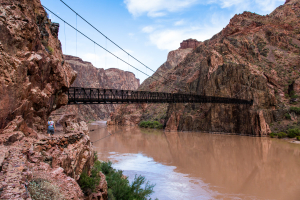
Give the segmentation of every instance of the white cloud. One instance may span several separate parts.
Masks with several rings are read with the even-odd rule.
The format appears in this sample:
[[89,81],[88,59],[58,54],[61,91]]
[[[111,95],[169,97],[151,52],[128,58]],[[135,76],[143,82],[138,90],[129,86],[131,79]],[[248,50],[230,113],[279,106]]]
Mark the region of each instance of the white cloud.
[[242,4],[242,3],[245,4],[245,3],[247,4],[248,2],[244,0],[217,0],[217,3],[221,5],[222,8],[225,8]]
[[222,30],[223,26],[219,26],[215,27],[211,26],[212,27],[194,27],[182,29],[169,29],[165,30],[157,31],[151,34],[150,34],[149,38],[152,44],[156,45],[158,49],[165,50],[173,50],[177,49],[182,41],[191,38],[196,39],[199,41],[203,41],[207,39],[209,39],[215,34]]
[[183,19],[178,21],[177,21],[173,24],[176,26],[180,26],[184,24],[185,24],[185,20]]
[[264,1],[260,0],[255,0],[255,3],[259,5],[260,9],[263,11],[270,12],[272,11],[277,7],[277,3],[281,3],[280,2],[284,3],[286,1],[284,0],[262,0]]
[[[229,16],[225,16],[219,13],[213,13],[202,20],[207,23],[202,23],[200,26],[198,21],[194,22],[189,22],[188,24],[184,23],[186,21],[182,20],[178,21],[178,24],[184,24],[179,27],[167,28],[161,27],[154,31],[149,34],[149,41],[159,49],[164,50],[173,50],[177,49],[182,41],[191,38],[196,39],[199,41],[203,41],[209,39],[214,35],[221,31],[228,23],[230,18]],[[189,24],[198,24],[191,26]]]
[[136,17],[142,15],[146,13],[148,16],[153,17],[157,17],[161,16],[166,15],[166,12],[173,12],[178,11],[191,6],[195,4],[198,0],[124,0],[124,4],[125,3],[128,10],[132,15]]
[[142,32],[149,33],[153,32],[154,31],[154,27],[152,26],[147,26],[143,28],[142,31]]
[[[99,52],[95,54],[93,53],[88,53],[80,55],[81,59],[85,61],[91,62],[95,67],[107,69],[110,68],[117,68],[126,71],[133,71],[133,69],[129,66],[114,56],[110,54],[103,51],[101,53]],[[113,55],[114,54],[125,61],[126,62],[128,62],[132,64],[132,62],[131,58],[129,58],[127,54],[126,54],[121,50],[112,51]],[[131,54],[134,52],[130,50],[125,50],[129,53]]]
[[123,0],[129,12],[135,17],[142,16],[140,15],[146,14],[150,17],[159,17],[167,15],[170,12],[176,12],[192,6],[196,4],[203,4],[207,5],[212,4],[218,4],[222,8],[226,8],[235,7],[239,10],[249,10],[254,7],[260,10],[265,12],[269,12],[275,9],[279,2],[285,3],[285,0]]

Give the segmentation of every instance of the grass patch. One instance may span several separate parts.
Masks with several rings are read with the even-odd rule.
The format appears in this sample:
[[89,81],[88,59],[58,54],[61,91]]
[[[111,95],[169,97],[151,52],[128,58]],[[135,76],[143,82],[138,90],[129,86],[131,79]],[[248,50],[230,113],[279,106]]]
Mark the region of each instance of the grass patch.
[[152,128],[159,129],[163,129],[163,125],[157,121],[143,121],[139,123],[139,126],[145,128]]
[[[134,181],[130,184],[127,178],[128,177],[124,177],[121,170],[116,170],[111,167],[112,163],[110,161],[106,162],[102,162],[100,166],[102,172],[105,174],[108,186],[108,198],[111,200],[123,199],[130,200],[147,200],[147,196],[148,198],[153,192],[153,187],[155,186],[154,184],[150,184],[143,176],[135,176],[135,177]],[[144,184],[144,188],[140,187]]]
[[29,194],[30,192],[31,199],[36,200],[45,200],[60,199],[64,199],[64,197],[61,193],[59,187],[44,179],[40,178],[36,178],[29,183],[28,188]]
[[285,115],[284,115],[286,119],[291,120],[291,117],[289,113],[285,113]]
[[284,138],[287,137],[287,134],[283,132],[281,132],[277,134],[277,136],[280,140],[280,138]]
[[282,132],[278,133],[270,133],[270,137],[272,138],[276,138],[276,137],[280,139],[280,138],[284,138],[288,136],[286,133]]
[[298,107],[290,107],[290,111],[296,113],[294,114],[300,115],[300,108]]
[[46,46],[46,49],[49,54],[52,54],[54,51],[52,47],[48,46]]

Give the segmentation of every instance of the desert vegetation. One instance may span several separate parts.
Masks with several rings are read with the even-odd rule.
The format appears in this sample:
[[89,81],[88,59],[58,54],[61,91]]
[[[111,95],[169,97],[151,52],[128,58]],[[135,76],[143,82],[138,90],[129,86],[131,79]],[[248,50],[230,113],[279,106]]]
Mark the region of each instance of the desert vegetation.
[[162,129],[163,129],[163,126],[160,122],[156,121],[141,121],[139,124],[140,127],[147,128]]
[[[149,181],[146,181],[145,177],[140,175],[138,176],[136,175],[132,183],[129,183],[128,178],[124,176],[122,170],[117,170],[112,167],[112,161],[105,162],[101,162],[97,159],[97,155],[95,154],[95,162],[93,167],[91,171],[91,175],[89,177],[87,172],[85,170],[81,175],[79,181],[80,186],[85,195],[88,195],[95,191],[96,188],[100,181],[99,172],[102,172],[106,177],[107,184],[108,188],[108,199],[111,200],[123,199],[130,200],[147,200],[149,196],[153,193],[153,189],[156,184],[150,184]],[[141,187],[144,186],[144,188]]]

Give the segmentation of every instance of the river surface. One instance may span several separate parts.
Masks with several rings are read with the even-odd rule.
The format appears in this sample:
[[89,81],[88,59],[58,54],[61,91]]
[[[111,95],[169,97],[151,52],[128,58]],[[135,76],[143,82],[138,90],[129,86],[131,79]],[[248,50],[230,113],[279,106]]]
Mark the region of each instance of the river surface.
[[195,132],[166,132],[159,130],[144,129],[136,127],[114,126],[106,126],[104,122],[97,122],[89,125],[91,139],[100,160],[112,160],[114,168],[122,170],[124,175],[128,176],[129,181],[133,180],[136,174],[145,176],[150,182],[157,184],[154,188],[155,193],[151,197],[152,199],[169,200],[185,199],[189,200],[224,199],[267,199],[300,200],[300,145],[277,139],[203,133]]

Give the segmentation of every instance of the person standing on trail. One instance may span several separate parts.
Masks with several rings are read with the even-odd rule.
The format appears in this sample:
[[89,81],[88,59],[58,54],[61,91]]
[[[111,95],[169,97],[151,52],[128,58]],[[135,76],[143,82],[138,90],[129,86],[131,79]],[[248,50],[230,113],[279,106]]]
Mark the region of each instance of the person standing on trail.
[[48,122],[48,127],[47,132],[49,135],[49,137],[51,133],[51,137],[54,133],[54,131],[56,131],[56,129],[54,121],[53,122],[51,117],[49,117]]

